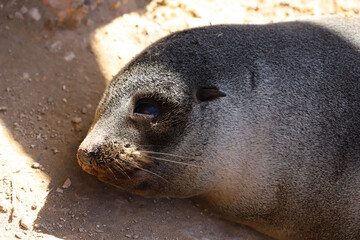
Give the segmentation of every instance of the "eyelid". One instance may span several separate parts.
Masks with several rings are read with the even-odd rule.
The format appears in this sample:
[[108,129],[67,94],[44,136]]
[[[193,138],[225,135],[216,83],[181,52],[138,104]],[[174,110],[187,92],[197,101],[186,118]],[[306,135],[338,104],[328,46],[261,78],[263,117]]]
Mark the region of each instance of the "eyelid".
[[156,115],[148,114],[133,113],[133,116],[136,117],[140,117],[146,119],[151,119],[155,117],[156,117]]
[[147,119],[151,119],[156,117],[160,112],[160,108],[158,103],[149,99],[139,99],[135,104],[132,114],[134,117],[138,117]]

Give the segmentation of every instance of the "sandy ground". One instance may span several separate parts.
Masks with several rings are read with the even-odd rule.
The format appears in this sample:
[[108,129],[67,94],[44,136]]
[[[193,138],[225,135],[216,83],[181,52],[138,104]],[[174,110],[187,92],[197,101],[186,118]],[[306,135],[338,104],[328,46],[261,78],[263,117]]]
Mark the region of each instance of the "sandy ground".
[[[83,0],[69,1],[45,0],[41,1],[19,0],[0,0],[0,239],[211,239],[243,239],[251,230],[215,217],[207,210],[186,199],[146,199],[126,193],[100,182],[95,178],[82,171],[76,161],[76,150],[91,123],[96,106],[107,83],[118,70],[137,53],[160,37],[177,30],[197,26],[222,23],[261,23],[283,21],[305,16],[317,16],[327,14],[338,14],[350,17],[359,15],[360,1],[261,1],[209,0],[189,1],[101,0]],[[265,239],[259,235],[252,234],[253,239]]]

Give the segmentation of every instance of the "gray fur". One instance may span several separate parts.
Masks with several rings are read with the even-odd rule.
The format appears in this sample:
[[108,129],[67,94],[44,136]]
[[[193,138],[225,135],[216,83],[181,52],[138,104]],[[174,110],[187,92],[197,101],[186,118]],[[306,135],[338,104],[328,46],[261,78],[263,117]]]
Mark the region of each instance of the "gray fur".
[[[172,155],[152,155],[185,164],[150,159],[157,163],[144,168],[157,175],[138,169],[126,181],[103,179],[127,191],[149,197],[194,197],[225,218],[244,224],[277,239],[360,239],[360,19],[327,18],[317,21],[292,22],[263,25],[220,25],[187,30],[172,34],[148,47],[123,69],[112,81],[99,105],[93,126],[79,149],[79,161],[85,170],[102,178],[99,174],[92,172],[93,163],[100,159],[106,161],[105,150],[115,153],[123,149],[128,142],[132,153],[138,148]],[[158,123],[133,123],[130,118],[139,95],[154,94],[172,107],[171,113]],[[201,101],[195,97],[200,87],[213,87],[226,94],[209,101]],[[109,154],[112,160],[121,161],[128,159]]]

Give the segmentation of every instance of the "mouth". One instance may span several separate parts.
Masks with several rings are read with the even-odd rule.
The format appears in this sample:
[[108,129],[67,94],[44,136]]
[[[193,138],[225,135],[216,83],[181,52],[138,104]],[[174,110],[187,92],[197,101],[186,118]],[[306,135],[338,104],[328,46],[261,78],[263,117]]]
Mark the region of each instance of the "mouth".
[[151,166],[151,161],[145,159],[139,158],[133,156],[124,158],[120,158],[118,154],[114,157],[108,158],[110,157],[97,156],[93,156],[89,159],[90,158],[84,158],[78,153],[77,159],[79,164],[83,170],[89,174],[96,176],[99,180],[116,186],[122,184],[124,182],[133,181],[137,180],[139,176],[138,172],[145,171],[146,173],[148,167]]

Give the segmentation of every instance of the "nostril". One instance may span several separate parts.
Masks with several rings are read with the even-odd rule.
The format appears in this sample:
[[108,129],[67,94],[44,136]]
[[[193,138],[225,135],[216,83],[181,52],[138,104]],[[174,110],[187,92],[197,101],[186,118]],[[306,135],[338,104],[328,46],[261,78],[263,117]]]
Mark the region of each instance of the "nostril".
[[85,164],[86,164],[90,165],[91,163],[92,157],[93,159],[94,153],[90,151],[89,151],[86,149],[79,149],[77,153],[78,160]]
[[131,145],[129,143],[125,143],[127,144],[124,144],[125,149],[126,148],[130,148]]

